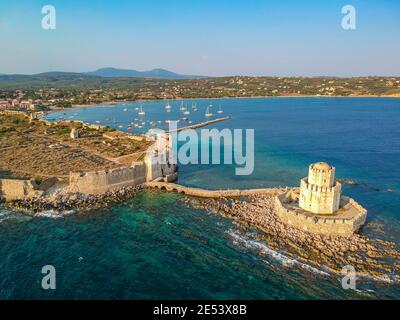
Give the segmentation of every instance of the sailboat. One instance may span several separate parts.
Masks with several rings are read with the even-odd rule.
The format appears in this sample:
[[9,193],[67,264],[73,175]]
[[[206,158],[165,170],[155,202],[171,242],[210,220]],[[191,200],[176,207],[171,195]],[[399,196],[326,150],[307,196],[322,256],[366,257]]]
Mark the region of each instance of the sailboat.
[[145,113],[142,106],[140,106],[139,110],[138,115],[143,116],[145,115]]
[[222,107],[221,109],[221,105],[219,105],[219,110],[217,112],[218,114],[222,114],[223,112]]
[[169,102],[168,102],[166,106],[165,107],[166,110],[171,110],[172,107],[171,106]]
[[180,111],[184,111],[185,109],[183,102],[184,101],[181,102]]
[[212,104],[211,104],[207,107],[205,115],[207,117],[211,117],[213,114],[212,115],[211,110]]
[[190,112],[187,107],[188,106],[186,106],[183,111],[183,114],[188,115],[190,114]]
[[196,112],[197,110],[197,104],[193,102],[192,105],[192,111]]

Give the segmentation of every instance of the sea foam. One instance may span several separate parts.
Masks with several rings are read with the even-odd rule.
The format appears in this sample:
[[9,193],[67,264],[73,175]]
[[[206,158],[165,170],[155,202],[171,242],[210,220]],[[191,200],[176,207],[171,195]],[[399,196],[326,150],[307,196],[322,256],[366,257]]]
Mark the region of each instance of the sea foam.
[[284,266],[296,266],[313,273],[319,274],[325,276],[329,276],[329,273],[326,272],[299,261],[295,259],[289,257],[277,251],[272,249],[265,244],[242,236],[237,234],[232,231],[227,232],[234,240],[235,245],[239,243],[247,248],[260,250],[262,253],[274,259],[279,262]]
[[44,211],[38,212],[33,215],[35,217],[42,217],[54,219],[59,219],[73,214],[76,212],[73,210],[59,211],[51,210],[48,210]]

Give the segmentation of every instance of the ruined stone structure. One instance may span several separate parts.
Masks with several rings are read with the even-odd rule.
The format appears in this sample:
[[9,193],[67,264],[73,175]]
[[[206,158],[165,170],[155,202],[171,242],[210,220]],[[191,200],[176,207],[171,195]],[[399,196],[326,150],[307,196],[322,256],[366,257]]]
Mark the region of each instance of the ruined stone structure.
[[70,138],[73,139],[78,139],[80,136],[80,134],[78,130],[74,128],[72,128],[70,134]]
[[11,201],[16,200],[27,198],[40,196],[43,193],[39,190],[39,186],[32,180],[28,180],[6,179],[0,179],[0,197],[7,201]]
[[301,179],[300,192],[299,207],[307,211],[317,214],[334,214],[339,208],[341,189],[341,184],[335,181],[335,168],[324,162],[309,165],[309,172],[308,177]]

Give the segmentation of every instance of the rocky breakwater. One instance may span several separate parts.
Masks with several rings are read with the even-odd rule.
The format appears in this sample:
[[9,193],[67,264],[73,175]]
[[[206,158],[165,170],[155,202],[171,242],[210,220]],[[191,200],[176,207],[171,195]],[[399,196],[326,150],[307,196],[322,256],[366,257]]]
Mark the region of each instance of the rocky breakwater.
[[111,204],[123,201],[136,195],[143,187],[141,185],[133,187],[126,187],[113,191],[106,192],[102,194],[90,195],[80,193],[60,192],[47,196],[42,196],[11,201],[5,203],[5,206],[11,209],[22,211],[29,211],[38,212],[52,210],[60,212],[78,209],[89,209],[105,207]]
[[400,253],[398,244],[377,239],[371,239],[361,234],[355,234],[349,237],[335,236],[325,236],[307,232],[290,226],[281,221],[275,210],[275,194],[259,194],[235,199],[230,198],[208,199],[186,197],[182,200],[190,207],[215,212],[232,219],[243,228],[255,227],[262,231],[258,240],[267,242],[269,247],[283,251],[289,256],[312,266],[323,269],[334,274],[340,274],[345,266],[351,266],[355,268],[358,277],[363,277],[393,283],[400,283]]

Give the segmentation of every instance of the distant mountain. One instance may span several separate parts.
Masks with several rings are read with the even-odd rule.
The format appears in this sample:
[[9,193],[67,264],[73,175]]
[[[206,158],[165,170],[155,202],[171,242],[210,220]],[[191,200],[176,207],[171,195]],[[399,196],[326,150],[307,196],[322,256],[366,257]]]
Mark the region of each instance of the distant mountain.
[[91,76],[79,73],[59,72],[47,72],[33,75],[24,75],[20,74],[0,75],[0,88],[13,88],[17,89],[24,88],[40,88],[44,86],[59,87],[80,87],[93,86],[100,85],[98,84],[107,79],[106,78]]
[[120,87],[133,86],[148,79],[171,80],[184,79],[207,78],[203,76],[180,75],[170,71],[162,69],[156,69],[149,71],[124,70],[112,68],[105,68],[92,72],[83,73],[69,72],[48,72],[30,75],[16,74],[0,74],[0,89],[5,88],[12,88],[16,89],[29,87],[32,88],[40,88],[44,86],[51,87],[70,87],[82,88],[105,87],[109,86]]
[[183,79],[202,78],[206,78],[205,76],[193,75],[183,75],[179,74],[163,69],[155,69],[148,71],[141,71],[125,69],[120,69],[110,67],[106,68],[102,68],[97,70],[93,72],[87,72],[83,74],[94,76],[105,77],[126,77],[141,78],[164,79]]
[[13,84],[21,84],[25,85],[30,84],[44,84],[73,81],[82,81],[87,79],[98,78],[87,75],[79,73],[59,72],[48,72],[44,73],[36,74],[32,75],[12,74],[7,75],[5,74],[0,74],[0,84],[6,84],[4,83]]

